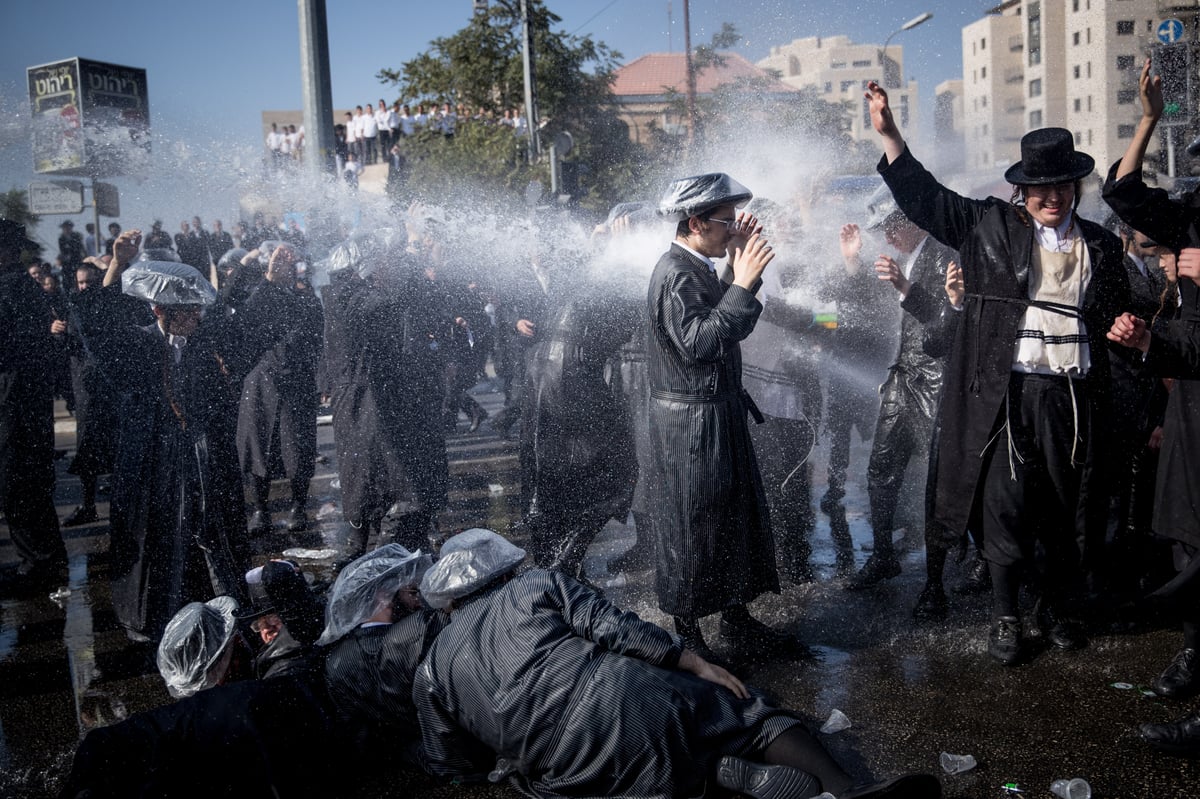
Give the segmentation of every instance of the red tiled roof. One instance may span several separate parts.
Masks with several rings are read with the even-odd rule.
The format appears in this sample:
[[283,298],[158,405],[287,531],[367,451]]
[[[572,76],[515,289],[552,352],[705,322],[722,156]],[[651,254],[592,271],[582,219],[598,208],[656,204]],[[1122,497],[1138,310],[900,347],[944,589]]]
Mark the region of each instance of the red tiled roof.
[[[652,53],[640,57],[616,70],[612,91],[616,97],[665,94],[665,87],[670,87],[681,93],[686,92],[686,61],[683,53]],[[721,54],[725,61],[723,66],[712,66],[699,72],[697,76],[697,94],[709,93],[719,86],[744,78],[769,77],[769,73],[757,67],[737,53],[726,52]],[[798,90],[776,79],[774,90],[783,92]]]

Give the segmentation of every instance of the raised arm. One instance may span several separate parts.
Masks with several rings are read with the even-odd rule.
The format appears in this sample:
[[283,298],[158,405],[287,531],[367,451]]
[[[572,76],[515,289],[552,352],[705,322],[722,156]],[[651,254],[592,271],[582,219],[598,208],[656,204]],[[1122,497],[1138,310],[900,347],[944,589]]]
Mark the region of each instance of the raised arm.
[[906,145],[891,112],[887,92],[876,82],[870,81],[864,94],[868,102],[868,108],[873,126],[881,136],[888,163],[892,163],[904,152]]
[[1137,171],[1141,168],[1146,151],[1156,126],[1163,113],[1164,107],[1161,76],[1151,75],[1151,59],[1147,56],[1139,80],[1139,92],[1142,108],[1142,116],[1125,153],[1118,167],[1115,177],[1118,180]]

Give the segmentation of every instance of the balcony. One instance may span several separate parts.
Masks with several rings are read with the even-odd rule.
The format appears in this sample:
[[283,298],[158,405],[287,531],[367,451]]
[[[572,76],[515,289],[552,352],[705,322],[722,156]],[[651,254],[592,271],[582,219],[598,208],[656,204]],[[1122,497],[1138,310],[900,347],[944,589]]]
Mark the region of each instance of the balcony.
[[1022,67],[1010,67],[1004,71],[1004,82],[1007,84],[1023,83],[1024,79],[1024,71]]
[[1008,44],[1008,48],[1010,52],[1019,52],[1023,50],[1024,46],[1024,37],[1019,35],[1009,37]]

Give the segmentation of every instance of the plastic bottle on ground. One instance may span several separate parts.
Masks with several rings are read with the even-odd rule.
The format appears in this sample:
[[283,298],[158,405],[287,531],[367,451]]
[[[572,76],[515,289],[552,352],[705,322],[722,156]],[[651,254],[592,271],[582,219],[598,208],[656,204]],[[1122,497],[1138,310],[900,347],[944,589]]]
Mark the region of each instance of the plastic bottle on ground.
[[962,773],[973,769],[977,764],[976,760],[971,754],[961,755],[953,754],[943,751],[940,755],[940,763],[941,767],[945,773],[950,775]]
[[1050,787],[1051,792],[1062,799],[1091,799],[1092,793],[1090,786],[1087,781],[1081,778],[1073,778],[1069,780],[1065,779],[1054,780]]

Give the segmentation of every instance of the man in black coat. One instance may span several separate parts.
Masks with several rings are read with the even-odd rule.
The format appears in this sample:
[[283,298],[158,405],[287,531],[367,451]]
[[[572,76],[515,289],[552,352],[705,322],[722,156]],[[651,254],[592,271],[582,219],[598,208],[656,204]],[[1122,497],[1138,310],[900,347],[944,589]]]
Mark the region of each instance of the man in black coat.
[[1083,178],[1095,167],[1092,157],[1075,151],[1070,132],[1056,127],[1034,131],[1022,138],[1022,160],[1008,169],[1005,179],[1019,187],[1024,204],[963,198],[943,186],[911,155],[891,114],[886,91],[873,81],[866,92],[873,124],[885,144],[879,170],[905,216],[947,246],[959,250],[967,295],[945,370],[933,518],[955,535],[963,534],[977,501],[982,511],[984,550],[993,584],[993,619],[988,653],[1007,666],[1025,655],[1018,609],[1019,567],[1032,563],[1035,540],[1045,547],[1045,579],[1037,617],[1048,641],[1057,648],[1074,649],[1086,644],[1071,607],[1081,588],[1080,545],[1107,516],[1105,438],[1109,423],[1111,382],[1105,332],[1130,299],[1118,238],[1075,213]]
[[54,446],[51,371],[54,347],[51,332],[52,317],[47,296],[36,282],[30,279],[20,260],[21,252],[38,246],[26,237],[24,225],[0,218],[0,319],[5,320],[0,338],[0,498],[9,532],[20,558],[19,582],[39,587],[59,578],[67,560],[53,500],[54,479]]
[[317,397],[316,372],[321,354],[324,320],[320,301],[310,293],[297,291],[295,263],[288,259],[272,259],[262,280],[250,295],[240,312],[246,323],[255,330],[255,339],[269,346],[244,380],[238,420],[238,451],[242,470],[254,500],[254,513],[247,526],[252,535],[264,535],[272,529],[268,504],[270,484],[280,465],[290,482],[291,507],[286,524],[290,532],[306,530],[309,523],[305,508],[311,479],[315,471]]
[[[649,487],[656,541],[657,591],[660,607],[672,617],[685,645],[707,657],[711,654],[701,634],[699,618],[722,612],[721,634],[743,650],[790,646],[796,642],[752,618],[745,605],[764,592],[779,592],[774,543],[765,494],[747,424],[747,414],[757,412],[742,387],[739,343],[751,333],[763,307],[754,296],[762,273],[774,255],[754,217],[736,210],[752,197],[750,191],[721,172],[674,181],[660,206],[659,213],[677,220],[676,240],[654,268],[647,295],[647,350],[650,390],[651,471]],[[730,286],[719,280],[713,258],[728,255],[734,279]]]
[[[924,462],[930,445],[942,380],[942,361],[926,354],[923,344],[924,325],[939,316],[945,303],[944,283],[947,265],[954,257],[954,252],[934,240],[900,211],[886,186],[881,188],[868,204],[870,228],[881,230],[888,244],[898,251],[903,262],[883,254],[873,263],[877,278],[891,284],[901,296],[900,343],[880,392],[880,405],[867,474],[874,547],[871,556],[846,587],[860,589],[900,574],[900,567],[892,542],[893,523],[907,466],[914,456]],[[935,558],[929,601],[944,609],[946,596],[941,592],[940,563]],[[944,563],[945,545],[941,536],[929,534],[940,528],[930,520],[926,526],[927,552],[941,552],[940,562]]]

